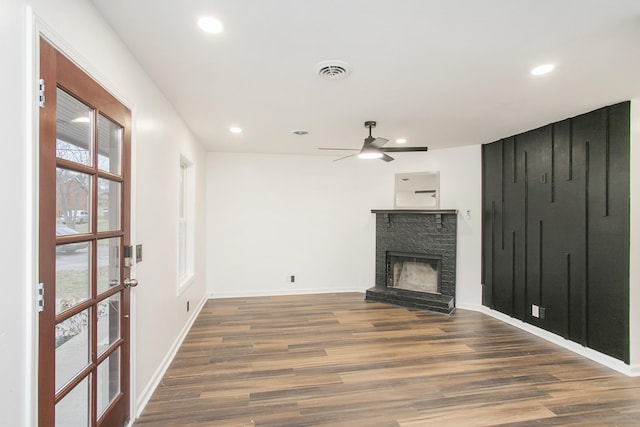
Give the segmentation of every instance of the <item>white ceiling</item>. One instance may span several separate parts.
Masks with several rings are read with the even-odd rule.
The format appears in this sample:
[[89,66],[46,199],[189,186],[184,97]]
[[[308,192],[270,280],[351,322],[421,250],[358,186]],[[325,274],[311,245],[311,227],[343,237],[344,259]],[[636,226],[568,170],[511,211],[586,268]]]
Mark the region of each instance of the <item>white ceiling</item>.
[[[318,147],[360,148],[367,132],[362,122],[369,119],[379,122],[372,135],[388,138],[392,147],[396,138],[408,138],[408,145],[428,145],[430,149],[486,143],[617,102],[640,96],[640,0],[199,0],[92,0],[195,134],[210,151],[308,154],[340,157],[344,152],[318,151]],[[344,80],[324,80],[314,73],[314,65],[325,60],[343,60],[352,65],[352,74]],[[195,24],[201,15],[215,15],[226,28],[221,35],[205,34]],[[533,77],[529,72],[536,64],[556,63],[556,70],[547,76]],[[312,133],[303,137],[290,134],[295,129],[307,129]],[[240,126],[244,131],[239,135],[230,134],[229,126]],[[401,153],[396,156],[429,154]]]

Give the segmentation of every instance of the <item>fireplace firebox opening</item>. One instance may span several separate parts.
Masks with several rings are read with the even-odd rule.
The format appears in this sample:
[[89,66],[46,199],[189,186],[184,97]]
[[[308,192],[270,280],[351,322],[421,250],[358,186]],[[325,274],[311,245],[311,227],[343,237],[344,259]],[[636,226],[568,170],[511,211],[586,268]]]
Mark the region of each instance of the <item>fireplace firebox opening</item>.
[[391,288],[402,289],[433,294],[440,294],[442,256],[436,255],[418,254],[398,252],[387,252],[386,261],[387,259],[387,278],[386,285]]

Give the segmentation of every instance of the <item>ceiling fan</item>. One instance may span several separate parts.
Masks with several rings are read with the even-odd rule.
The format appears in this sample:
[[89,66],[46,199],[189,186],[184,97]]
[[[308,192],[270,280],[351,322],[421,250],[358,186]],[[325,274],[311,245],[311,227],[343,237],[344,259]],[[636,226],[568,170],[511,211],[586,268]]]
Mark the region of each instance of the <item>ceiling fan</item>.
[[317,148],[320,150],[344,150],[357,151],[359,152],[333,160],[336,161],[355,156],[365,159],[377,159],[379,158],[387,162],[394,160],[394,158],[386,154],[388,152],[412,152],[427,151],[429,147],[383,147],[384,144],[388,142],[388,140],[384,138],[374,138],[371,133],[372,128],[376,127],[376,121],[364,121],[364,126],[369,129],[369,136],[365,138],[363,146],[359,149],[341,148]]

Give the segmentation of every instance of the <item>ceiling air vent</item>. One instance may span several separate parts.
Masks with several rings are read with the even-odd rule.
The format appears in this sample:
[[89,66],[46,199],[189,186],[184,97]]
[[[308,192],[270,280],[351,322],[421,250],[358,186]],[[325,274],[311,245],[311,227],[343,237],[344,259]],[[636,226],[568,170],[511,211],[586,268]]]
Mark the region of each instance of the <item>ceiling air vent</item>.
[[322,78],[328,80],[336,80],[346,78],[350,74],[351,70],[351,66],[347,63],[343,61],[333,60],[327,60],[319,63],[315,65],[314,69],[317,74]]

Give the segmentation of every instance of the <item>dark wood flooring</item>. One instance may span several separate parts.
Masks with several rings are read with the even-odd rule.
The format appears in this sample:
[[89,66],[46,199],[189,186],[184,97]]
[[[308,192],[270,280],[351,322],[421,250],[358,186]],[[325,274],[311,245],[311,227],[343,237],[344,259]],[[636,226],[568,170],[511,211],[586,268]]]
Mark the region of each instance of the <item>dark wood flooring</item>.
[[510,426],[587,425],[640,426],[640,378],[630,378],[483,314],[459,309],[450,316],[364,301],[364,294],[348,293],[211,300],[207,302],[170,367],[135,426],[368,426]]

